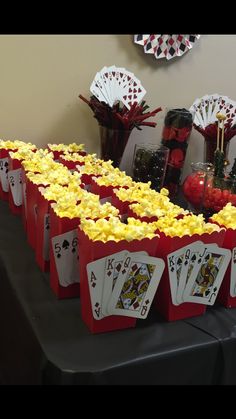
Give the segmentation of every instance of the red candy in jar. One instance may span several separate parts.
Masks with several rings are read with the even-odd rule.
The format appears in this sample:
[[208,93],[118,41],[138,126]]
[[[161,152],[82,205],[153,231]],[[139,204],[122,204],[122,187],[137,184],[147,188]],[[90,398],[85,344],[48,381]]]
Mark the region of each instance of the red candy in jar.
[[209,173],[213,173],[213,165],[206,163],[191,163],[192,170],[192,174],[188,175],[183,184],[182,188],[184,196],[189,203],[196,209],[200,209],[202,207],[206,175]]

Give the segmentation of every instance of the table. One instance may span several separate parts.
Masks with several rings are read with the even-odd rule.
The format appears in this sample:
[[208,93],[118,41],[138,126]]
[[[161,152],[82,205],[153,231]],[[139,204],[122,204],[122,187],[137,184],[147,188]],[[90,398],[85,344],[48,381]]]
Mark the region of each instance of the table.
[[27,243],[26,236],[19,217],[11,215],[7,203],[0,201],[0,335],[1,339],[0,352],[0,384],[57,384],[110,385],[205,384],[236,383],[236,309],[211,308],[203,317],[170,323],[165,322],[155,311],[151,311],[146,320],[138,320],[136,328],[95,335],[91,334],[80,318],[80,299],[57,300],[49,287],[49,275],[42,273],[35,263],[34,253]]

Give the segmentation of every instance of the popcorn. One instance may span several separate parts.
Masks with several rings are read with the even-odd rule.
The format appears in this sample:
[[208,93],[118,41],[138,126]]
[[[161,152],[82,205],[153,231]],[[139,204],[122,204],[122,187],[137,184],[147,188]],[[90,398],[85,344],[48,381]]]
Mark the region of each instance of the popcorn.
[[21,147],[18,151],[14,152],[11,151],[9,154],[12,159],[23,160],[29,160],[33,157],[34,153],[31,148],[25,147]]
[[66,152],[72,152],[72,153],[80,151],[84,151],[84,144],[80,144],[72,143],[68,145],[66,145],[62,143],[58,144],[48,144],[48,148],[53,151]]
[[0,149],[9,149],[16,150],[24,147],[25,148],[32,149],[36,149],[36,146],[29,142],[30,143],[26,143],[22,141],[18,140],[12,140],[14,141],[8,140],[0,140]]
[[146,223],[130,218],[127,219],[128,224],[122,223],[118,217],[111,217],[108,219],[100,219],[96,221],[92,220],[84,219],[81,220],[81,228],[90,239],[94,241],[101,240],[99,241],[106,242],[112,240],[116,242],[123,240],[131,241],[136,239],[141,240],[145,238],[151,239],[156,236],[155,231],[156,230],[155,226],[150,223]]
[[141,200],[140,198],[140,203],[136,203],[132,204],[129,206],[132,211],[139,216],[144,217],[155,217],[159,218],[168,215],[168,217],[173,218],[179,215],[181,215],[185,214],[185,215],[189,214],[189,211],[185,210],[177,205],[175,205],[171,202],[160,199],[152,200],[151,201],[147,198],[142,198]]
[[230,203],[228,203],[222,210],[212,216],[211,219],[219,224],[224,226],[227,228],[231,228],[235,230],[236,230],[236,207],[234,206]]
[[96,183],[100,186],[131,186],[133,185],[133,181],[131,177],[126,175],[126,173],[122,171],[121,171],[117,168],[114,169],[114,170],[106,175],[100,177],[96,179]]
[[115,169],[112,165],[112,161],[111,160],[105,161],[98,159],[94,158],[90,158],[89,155],[84,157],[84,165],[82,166],[77,166],[77,168],[82,174],[95,175],[95,176],[102,175],[110,175],[108,174],[115,171]]
[[201,235],[205,233],[211,234],[215,231],[221,231],[221,228],[214,224],[210,223],[206,223],[202,214],[198,215],[191,214],[186,216],[180,219],[173,218],[169,216],[162,217],[157,221],[153,223],[159,231],[163,232],[166,235],[173,237],[177,236],[178,237],[182,237],[186,235],[192,236],[193,234],[197,234]]
[[[40,184],[45,185],[53,183],[55,184],[56,183],[62,185],[66,185],[70,183],[73,177],[69,170],[64,166],[58,163],[55,163],[54,170],[52,171],[43,171],[43,173],[39,173],[29,172],[26,175],[33,183],[38,185]],[[77,183],[78,186],[78,184],[79,180],[74,177]]]

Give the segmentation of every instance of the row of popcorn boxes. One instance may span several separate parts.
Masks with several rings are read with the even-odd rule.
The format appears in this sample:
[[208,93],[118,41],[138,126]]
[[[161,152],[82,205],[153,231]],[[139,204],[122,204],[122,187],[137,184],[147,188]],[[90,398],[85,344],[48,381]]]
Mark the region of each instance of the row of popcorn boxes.
[[[80,291],[82,316],[92,333],[134,326],[137,318],[145,318],[153,301],[156,308],[168,321],[203,314],[207,304],[211,305],[217,297],[226,306],[235,306],[236,295],[232,296],[234,263],[230,262],[231,254],[235,255],[235,231],[230,229],[190,236],[172,237],[165,234],[156,228],[153,238],[113,241],[92,240],[80,227],[81,221],[80,217],[71,218],[58,216],[53,207],[54,202],[46,199],[42,193],[44,189],[39,185],[35,185],[28,177],[24,170],[21,182],[23,183],[22,204],[29,243],[35,249],[37,262],[43,271],[50,269],[50,285],[59,298],[78,296]],[[92,175],[87,174],[86,185],[90,184],[91,192],[97,193],[102,200],[109,200],[119,209],[121,214],[135,215],[135,218],[151,222],[156,221],[159,217],[143,217],[133,211],[131,203],[139,202],[132,195],[130,200],[121,200],[118,196],[116,187],[100,185]],[[184,263],[187,250],[194,257],[205,252],[207,259],[200,266],[197,281],[193,281]],[[130,269],[128,278],[124,277],[128,270],[119,277],[117,269],[110,274],[113,279],[113,291],[105,289],[103,293],[104,284],[110,282],[104,272],[107,262],[113,267],[111,260],[124,271],[124,264]],[[9,166],[10,170],[21,170],[21,163],[14,158]],[[187,273],[188,282],[178,287],[183,267]],[[189,294],[194,283],[194,296]],[[153,294],[142,300],[148,292]],[[212,263],[217,264],[216,269],[212,269]],[[66,258],[61,256],[63,252],[67,254]],[[225,273],[225,279],[219,288]],[[132,269],[127,263],[132,263]],[[215,284],[217,279],[217,291]],[[182,292],[187,289],[188,293]]]

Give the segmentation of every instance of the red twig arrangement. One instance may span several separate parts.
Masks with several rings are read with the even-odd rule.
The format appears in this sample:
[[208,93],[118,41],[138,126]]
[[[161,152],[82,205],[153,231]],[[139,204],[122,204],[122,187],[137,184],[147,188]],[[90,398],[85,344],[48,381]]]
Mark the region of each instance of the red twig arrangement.
[[151,112],[145,112],[149,107],[144,100],[139,104],[135,101],[131,106],[129,111],[127,107],[119,102],[114,104],[112,108],[104,102],[100,102],[95,96],[91,96],[89,101],[81,95],[78,97],[85,102],[93,110],[94,116],[97,120],[99,125],[115,129],[122,129],[131,131],[135,127],[141,131],[141,126],[145,126],[156,127],[157,123],[153,122],[147,122],[146,119],[153,117],[163,109],[160,107]]
[[[210,124],[205,128],[203,128],[194,124],[193,124],[195,129],[199,132],[206,138],[212,138],[213,140],[217,138],[217,121],[216,123]],[[226,123],[224,126],[224,137],[225,141],[228,141],[236,135],[236,126],[231,126],[230,123]]]

